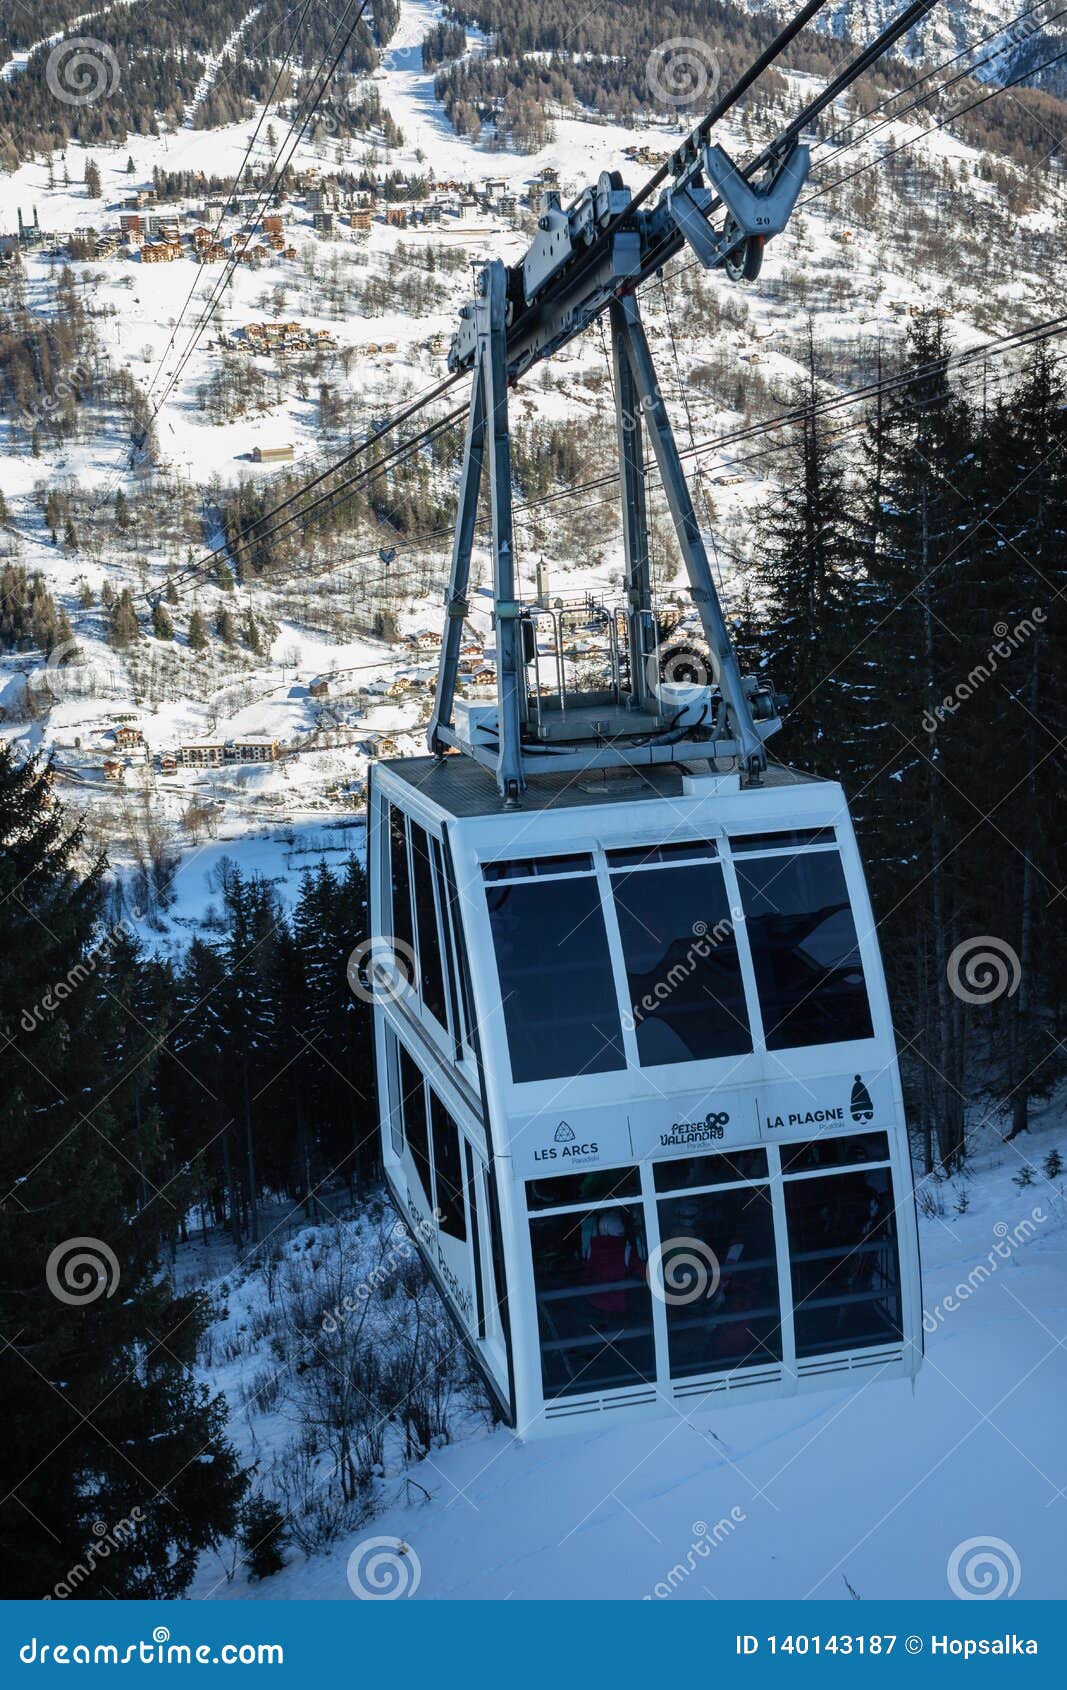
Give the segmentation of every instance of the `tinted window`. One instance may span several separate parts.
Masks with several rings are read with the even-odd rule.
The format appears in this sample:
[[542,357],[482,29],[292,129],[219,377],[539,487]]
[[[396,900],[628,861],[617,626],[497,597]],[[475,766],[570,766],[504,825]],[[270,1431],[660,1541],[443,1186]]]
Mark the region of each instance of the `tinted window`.
[[[412,920],[410,882],[406,838],[406,819],[402,811],[391,806],[389,823],[390,831],[390,856],[392,895],[392,936],[412,954],[414,950],[414,936]],[[401,954],[401,966],[405,959]]]
[[782,1144],[781,1149],[782,1173],[797,1173],[814,1170],[889,1160],[888,1140],[884,1132],[821,1138],[817,1140],[795,1144]]
[[769,856],[736,864],[769,1050],[871,1037],[872,1027],[854,924],[841,863],[836,853],[818,851],[802,856]]
[[[453,947],[445,963],[451,989],[457,1045],[457,1056],[461,1054],[459,1047],[465,1044],[471,1046],[474,1021],[465,943],[460,910],[452,873],[450,858],[445,848],[435,838],[432,842],[435,866],[438,877],[438,889],[447,932]],[[454,971],[450,959],[454,956],[455,962]]]
[[735,1055],[752,1049],[735,936],[720,866],[709,863],[612,876],[612,885],[626,964],[628,989],[640,1060],[643,1066]]
[[592,859],[588,852],[541,859],[517,859],[483,864],[483,878],[488,881],[535,877],[544,878],[578,872],[592,872]]
[[692,841],[691,842],[664,844],[614,850],[606,852],[609,867],[614,869],[685,860],[714,858],[718,852],[714,842]]
[[411,856],[414,878],[414,893],[418,935],[417,949],[422,1000],[426,1008],[442,1026],[447,1026],[447,1016],[444,978],[442,965],[443,941],[438,927],[434,896],[432,869],[428,838],[423,828],[410,820]]
[[640,1196],[640,1175],[636,1167],[608,1170],[593,1170],[579,1175],[563,1176],[526,1181],[527,1204],[530,1211],[610,1200],[615,1198]]
[[392,1074],[389,1087],[390,1093],[389,1119],[390,1123],[390,1140],[393,1153],[400,1159],[404,1150],[404,1130],[402,1098],[399,1093],[399,1044],[390,1032],[387,1036],[387,1050]]
[[534,881],[489,887],[486,892],[497,961],[513,1078],[518,1082],[621,1069],[625,1065],[615,989],[597,880],[591,876],[547,882]]
[[530,1222],[544,1392],[546,1398],[631,1386],[656,1377],[650,1290],[645,1277],[647,1254],[639,1205],[537,1218]]
[[426,1198],[427,1206],[432,1208],[432,1184],[430,1168],[429,1137],[424,1078],[404,1047],[400,1046],[400,1074],[406,1139]]
[[715,1193],[666,1199],[658,1204],[662,1257],[657,1276],[665,1302],[671,1375],[674,1379],[781,1360],[780,1308],[771,1203],[767,1186],[745,1186]]
[[675,1191],[767,1177],[767,1159],[765,1150],[739,1150],[723,1155],[691,1157],[656,1163],[653,1169],[656,1191]]
[[431,1087],[431,1116],[437,1216],[441,1231],[461,1241],[467,1237],[464,1201],[460,1138],[458,1127]]
[[786,848],[819,845],[836,845],[835,833],[832,828],[795,830],[772,833],[749,835],[730,839],[730,851],[736,855],[772,849],[782,850]]
[[481,1164],[476,1162],[469,1143],[464,1140],[464,1159],[470,1210],[470,1225],[473,1253],[474,1281],[477,1327],[478,1336],[484,1338],[486,1334],[483,1276],[479,1190],[481,1175]]
[[890,1175],[886,1168],[866,1171],[820,1178],[788,1180],[784,1187],[793,1288],[797,1355],[806,1356],[890,1343],[902,1337],[898,1257]]

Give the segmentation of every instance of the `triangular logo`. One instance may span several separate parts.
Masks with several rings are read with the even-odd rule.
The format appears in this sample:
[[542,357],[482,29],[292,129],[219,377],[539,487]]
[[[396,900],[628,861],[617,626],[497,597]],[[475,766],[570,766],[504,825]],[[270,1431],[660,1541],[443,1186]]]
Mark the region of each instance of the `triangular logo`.
[[554,1135],[554,1141],[558,1143],[573,1142],[575,1138],[575,1134],[566,1121],[561,1121]]

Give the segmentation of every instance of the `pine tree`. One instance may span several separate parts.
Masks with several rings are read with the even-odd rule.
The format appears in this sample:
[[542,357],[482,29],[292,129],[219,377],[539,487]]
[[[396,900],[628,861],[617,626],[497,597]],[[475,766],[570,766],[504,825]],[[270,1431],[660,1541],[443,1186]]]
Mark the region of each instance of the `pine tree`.
[[760,600],[760,617],[765,629],[762,662],[767,675],[789,700],[782,743],[791,762],[824,775],[841,778],[844,741],[852,735],[854,701],[848,662],[852,645],[854,588],[856,569],[849,502],[842,463],[830,440],[828,425],[820,413],[816,356],[809,323],[808,377],[796,396],[797,419],[782,474],[783,488],[758,516],[759,550],[749,579]]
[[190,619],[188,633],[188,642],[191,649],[195,651],[201,651],[209,645],[209,638],[206,623],[201,611],[197,608],[193,610]]
[[131,594],[129,588],[123,588],[111,611],[108,638],[111,645],[117,649],[122,649],[137,641],[142,636]]
[[166,606],[161,602],[156,602],[153,607],[152,620],[153,632],[156,638],[171,641],[174,637],[174,628],[172,620]]
[[855,808],[877,915],[885,914],[881,945],[897,995],[898,1019],[914,1052],[912,1110],[923,1126],[925,1164],[956,1170],[963,1157],[963,1029],[948,978],[948,958],[960,938],[967,888],[962,859],[948,848],[956,830],[957,787],[946,775],[937,709],[958,669],[951,605],[974,538],[972,425],[966,406],[952,389],[948,369],[950,349],[940,314],[930,312],[912,324],[900,387],[883,399],[869,423],[866,459],[869,502],[859,533],[865,577],[858,591],[861,632],[855,655],[864,675],[863,722],[856,755]]
[[237,632],[232,615],[227,608],[221,607],[217,614],[215,625],[215,632],[229,648],[234,648],[237,643]]
[[[6,963],[0,983],[0,1021],[7,1033],[0,1093],[0,1175],[7,1193],[0,1235],[0,1406],[19,1506],[0,1511],[8,1597],[38,1598],[47,1593],[93,1598],[178,1596],[186,1589],[202,1551],[232,1529],[244,1482],[224,1435],[225,1405],[196,1383],[190,1369],[205,1314],[197,1297],[177,1294],[158,1261],[183,1198],[173,1178],[152,1097],[154,1038],[135,1010],[141,964],[136,947],[102,931],[102,863],[79,874],[82,840],[53,799],[50,770],[36,762],[19,764],[5,745],[0,748],[0,938]],[[101,1559],[97,1523],[123,1524],[120,1546]]]
[[93,198],[100,198],[102,194],[101,178],[99,168],[95,161],[91,158],[87,158],[85,164],[85,184],[88,197]]

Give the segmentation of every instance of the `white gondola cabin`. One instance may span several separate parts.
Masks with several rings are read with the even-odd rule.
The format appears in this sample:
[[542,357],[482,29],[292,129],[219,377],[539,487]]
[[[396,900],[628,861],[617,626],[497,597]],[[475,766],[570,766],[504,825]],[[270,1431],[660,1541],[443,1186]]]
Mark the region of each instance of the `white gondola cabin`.
[[526,1435],[599,1418],[808,1390],[821,1384],[915,1373],[921,1354],[921,1312],[911,1171],[892,1030],[870,904],[840,787],[777,770],[759,787],[662,768],[571,780],[552,774],[530,776],[521,812],[502,812],[492,780],[465,756],[377,764],[370,808],[373,932],[391,937],[374,1002],[386,1180],[508,1421]]
[[[705,267],[754,277],[768,238],[784,227],[808,169],[797,120],[754,187],[699,128],[671,159],[672,185],[645,210],[612,173],[545,216],[521,265],[484,264],[452,345],[450,367],[473,375],[428,757],[375,764],[369,802],[373,998],[385,1176],[444,1298],[510,1424],[526,1434],[916,1372],[921,1356],[921,1296],[908,1141],[883,971],[857,847],[841,787],[769,765],[764,741],[782,724],[772,683],[741,674],[643,328],[635,289],[684,238]],[[623,598],[616,606],[521,600],[511,515],[508,387],[604,313],[610,322],[622,521]],[[483,468],[490,482],[495,704],[456,699]],[[654,602],[644,443],[651,444],[687,578],[671,609]],[[701,626],[696,643],[676,639],[694,615]],[[729,214],[719,231],[708,220],[723,202]]]

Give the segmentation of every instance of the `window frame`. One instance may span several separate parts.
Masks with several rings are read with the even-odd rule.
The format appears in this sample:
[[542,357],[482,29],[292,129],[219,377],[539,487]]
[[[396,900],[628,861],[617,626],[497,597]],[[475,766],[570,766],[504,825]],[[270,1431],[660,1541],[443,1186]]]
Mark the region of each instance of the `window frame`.
[[[592,1075],[599,1083],[620,1081],[628,1088],[639,1075],[654,1082],[685,1067],[687,1086],[721,1083],[723,1073],[735,1074],[743,1084],[747,1064],[779,1063],[786,1057],[825,1065],[825,1052],[868,1044],[884,1035],[884,1011],[872,989],[871,948],[873,927],[869,921],[865,886],[836,823],[820,823],[808,829],[784,826],[778,830],[784,840],[806,831],[827,836],[798,846],[767,844],[757,851],[743,852],[744,838],[774,839],[773,821],[732,828],[728,824],[699,828],[687,839],[671,838],[670,823],[640,829],[647,839],[609,841],[577,834],[535,846],[521,859],[490,848],[474,851],[475,878],[469,894],[484,926],[494,1002],[501,1003],[502,989],[486,893],[509,884],[548,883],[590,876],[590,869],[569,866],[578,856],[591,859],[607,935],[625,1066]],[[727,906],[733,925],[752,1048],[740,1054],[647,1065],[641,1064],[630,1005],[625,957],[612,888],[613,876],[717,863],[721,866]],[[856,951],[873,1031],[863,1039],[769,1049],[746,914],[732,848],[736,841],[743,861],[833,852],[840,867],[856,932]],[[502,1081],[520,1109],[534,1107],[538,1087],[551,1097],[565,1080],[582,1080],[585,1074],[516,1081],[512,1076],[507,1030],[501,1015],[501,1034],[509,1062]],[[569,865],[560,871],[485,879],[484,870],[509,863],[548,863],[566,858]],[[611,853],[670,848],[670,860],[611,866]],[[676,854],[691,845],[694,855]]]
[[[597,1171],[609,1176],[637,1168],[641,1192],[533,1209],[527,1199],[528,1177],[515,1175],[515,1224],[520,1241],[520,1269],[531,1314],[530,1358],[542,1383],[540,1337],[532,1222],[630,1206],[639,1212],[649,1259],[663,1242],[659,1206],[663,1202],[741,1190],[747,1187],[766,1189],[769,1199],[779,1311],[780,1360],[748,1361],[742,1367],[704,1374],[671,1374],[667,1304],[653,1294],[652,1303],[656,1390],[670,1394],[677,1387],[690,1388],[706,1377],[711,1380],[730,1375],[757,1376],[775,1368],[783,1381],[799,1382],[798,1363],[828,1364],[836,1356],[862,1358],[874,1345],[797,1355],[793,1274],[786,1203],[786,1184],[878,1170],[887,1173],[898,1270],[897,1294],[901,1313],[902,1337],[886,1343],[907,1347],[910,1297],[901,1238],[907,1228],[903,1218],[908,1169],[901,1171],[899,1151],[892,1131],[887,1131],[888,1156],[883,1159],[791,1174],[783,1172],[782,1157],[793,1143],[809,1142],[804,1138],[738,1146],[738,1150],[761,1149],[766,1155],[767,1174],[749,1178],[726,1179],[704,1186],[659,1191],[656,1186],[654,1169],[686,1158],[664,1157],[614,1163]],[[581,1401],[582,1392],[541,1397],[544,1404]],[[584,1395],[594,1397],[632,1387],[592,1387]],[[849,1131],[824,1135],[829,1140],[854,1136]],[[633,1390],[648,1388],[634,1383]]]

